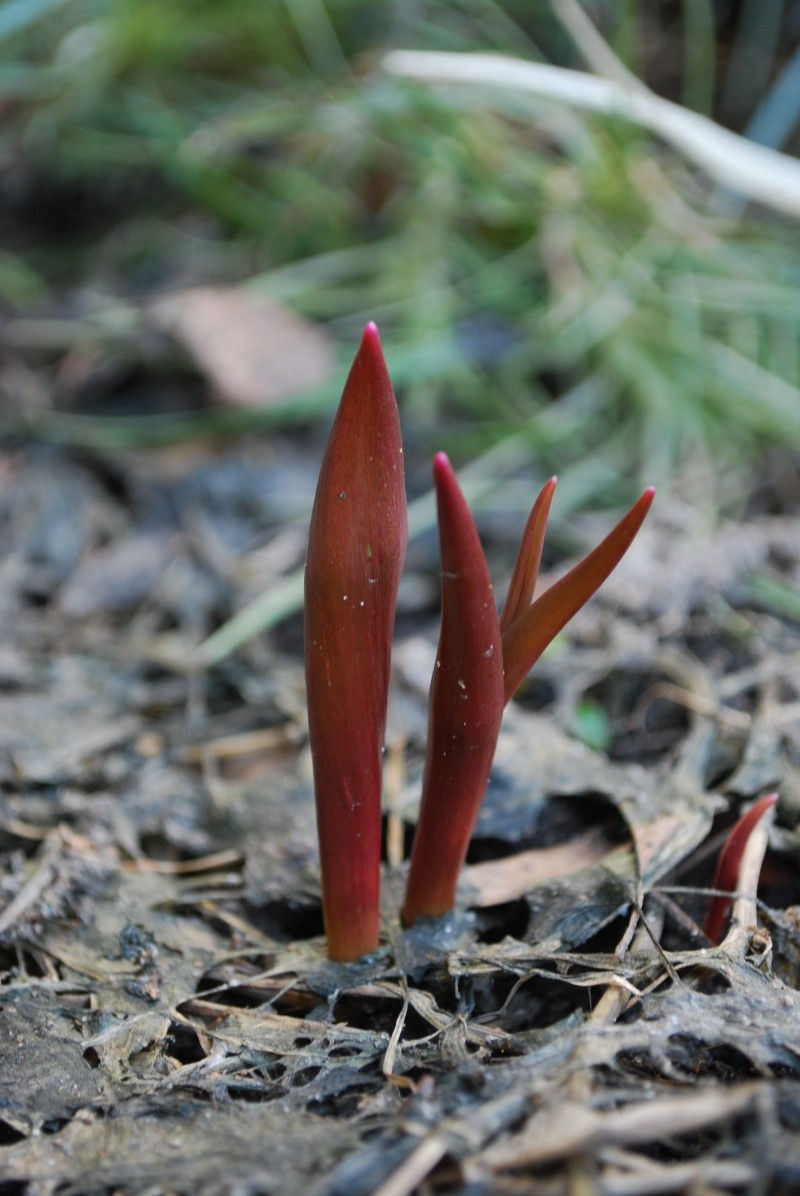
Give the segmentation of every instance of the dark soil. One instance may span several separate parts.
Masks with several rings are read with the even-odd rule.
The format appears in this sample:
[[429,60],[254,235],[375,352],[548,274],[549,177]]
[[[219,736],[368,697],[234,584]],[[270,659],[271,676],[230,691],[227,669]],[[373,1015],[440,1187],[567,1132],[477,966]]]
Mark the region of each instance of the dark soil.
[[[417,541],[402,596],[388,747],[384,945],[376,955],[350,967],[327,962],[322,930],[297,612],[209,668],[199,646],[224,619],[300,567],[319,445],[271,436],[232,446],[109,456],[16,442],[0,455],[0,1036],[0,1196],[362,1194],[776,1192],[800,1190],[800,513],[795,497],[764,484],[743,521],[715,523],[663,496],[630,555],[510,709],[454,916],[403,935],[396,919],[413,825],[436,610],[436,545]],[[758,927],[736,922],[719,948],[702,933],[718,850],[739,811],[771,789],[781,794],[758,889]],[[611,519],[574,531],[597,540]],[[510,546],[496,539],[492,559],[510,561]],[[796,462],[781,462],[774,476],[797,478]]]

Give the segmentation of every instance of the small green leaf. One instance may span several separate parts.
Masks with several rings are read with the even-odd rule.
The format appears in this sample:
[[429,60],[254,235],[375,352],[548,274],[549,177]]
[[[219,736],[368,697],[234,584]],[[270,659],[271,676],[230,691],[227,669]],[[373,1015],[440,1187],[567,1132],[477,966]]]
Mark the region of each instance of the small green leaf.
[[612,730],[609,718],[604,708],[598,703],[591,699],[585,698],[575,706],[573,727],[575,735],[585,744],[594,750],[606,751],[611,743],[612,735]]

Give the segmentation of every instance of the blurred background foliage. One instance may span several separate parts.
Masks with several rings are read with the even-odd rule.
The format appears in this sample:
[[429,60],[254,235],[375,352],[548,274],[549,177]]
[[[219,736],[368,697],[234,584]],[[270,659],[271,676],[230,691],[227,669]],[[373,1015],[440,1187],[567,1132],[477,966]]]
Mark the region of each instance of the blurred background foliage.
[[[411,441],[445,447],[462,461],[520,439],[543,475],[558,470],[569,505],[626,498],[634,482],[705,477],[718,498],[741,491],[741,472],[758,468],[765,448],[800,449],[800,243],[796,221],[719,191],[707,176],[639,127],[551,103],[484,98],[468,87],[429,87],[389,75],[380,66],[391,48],[495,51],[585,71],[586,60],[558,5],[544,0],[227,0],[8,0],[0,6],[0,168],[0,294],[7,346],[14,360],[50,373],[54,390],[45,402],[29,397],[16,369],[0,380],[0,417],[17,431],[110,447],[320,413],[336,401],[335,389],[258,413],[218,412],[212,406],[121,417],[90,388],[60,397],[63,358],[79,343],[101,353],[107,395],[152,372],[138,316],[142,305],[163,292],[199,283],[247,283],[330,329],[345,368],[365,319],[378,320]],[[722,124],[794,155],[800,145],[800,0],[585,0],[584,9],[623,63],[658,94],[711,116]]]

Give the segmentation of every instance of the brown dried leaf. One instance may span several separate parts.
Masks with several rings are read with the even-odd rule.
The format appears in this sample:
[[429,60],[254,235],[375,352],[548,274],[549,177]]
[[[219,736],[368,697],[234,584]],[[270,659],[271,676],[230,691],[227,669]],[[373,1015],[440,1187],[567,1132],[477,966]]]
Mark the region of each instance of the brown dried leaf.
[[330,379],[334,364],[330,339],[322,329],[275,302],[251,290],[231,287],[198,287],[166,296],[149,307],[149,317],[157,328],[170,333],[186,350],[221,400],[240,407],[263,407],[322,386]]
[[462,874],[463,897],[470,906],[489,907],[518,899],[536,885],[563,878],[601,861],[608,853],[619,849],[609,844],[601,833],[592,830],[578,839],[548,848],[527,850],[514,855],[465,867]]

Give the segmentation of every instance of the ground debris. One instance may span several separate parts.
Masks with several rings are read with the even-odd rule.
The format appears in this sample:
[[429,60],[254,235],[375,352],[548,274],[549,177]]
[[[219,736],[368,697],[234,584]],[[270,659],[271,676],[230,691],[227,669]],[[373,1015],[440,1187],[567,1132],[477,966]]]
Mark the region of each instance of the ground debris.
[[[717,555],[705,554],[697,582],[643,590],[638,626],[598,599],[596,620],[580,619],[562,647],[536,667],[551,695],[539,710],[511,707],[454,914],[404,933],[397,922],[405,864],[386,866],[383,946],[355,966],[332,964],[325,957],[298,647],[290,627],[204,672],[192,666],[191,647],[251,593],[253,556],[245,551],[262,525],[285,520],[286,495],[255,487],[252,451],[247,463],[214,453],[103,465],[56,454],[53,474],[75,498],[80,526],[69,544],[46,532],[53,494],[25,515],[30,487],[15,453],[0,513],[15,548],[0,575],[0,611],[14,615],[15,641],[0,648],[0,1180],[17,1196],[312,1193],[316,1196],[517,1193],[784,1192],[800,1187],[800,967],[798,626],[791,616],[768,609],[750,574],[775,565],[800,576],[797,518],[773,519],[719,541],[748,550],[725,558],[718,606],[696,607],[696,594],[711,592]],[[702,933],[717,853],[735,816],[768,787],[781,793],[764,865],[735,903],[752,909],[716,947]],[[407,846],[415,816],[425,694],[407,670],[399,715],[410,772],[391,799],[396,841]],[[614,732],[602,749],[578,741],[574,711],[583,700],[607,705]],[[148,595],[139,582],[162,559],[165,567]],[[31,477],[48,473],[34,452]]]
[[59,1193],[63,1196],[103,1196],[111,1192],[142,1192],[165,1190],[184,1196],[217,1196],[222,1191],[261,1192],[267,1174],[271,1188],[293,1196],[307,1192],[314,1177],[326,1171],[353,1147],[358,1137],[351,1128],[296,1110],[270,1104],[211,1104],[173,1093],[126,1102],[111,1117],[87,1114],[74,1119],[55,1137],[30,1138],[4,1149],[3,1180],[34,1183],[37,1194]]

